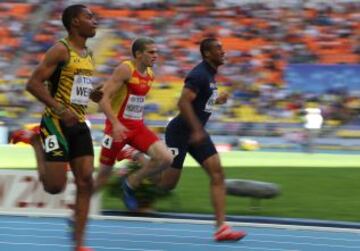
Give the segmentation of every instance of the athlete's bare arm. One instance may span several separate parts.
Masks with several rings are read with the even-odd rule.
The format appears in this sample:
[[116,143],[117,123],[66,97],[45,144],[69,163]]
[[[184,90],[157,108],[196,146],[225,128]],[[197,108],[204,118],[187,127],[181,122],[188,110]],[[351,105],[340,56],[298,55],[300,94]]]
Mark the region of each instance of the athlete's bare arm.
[[68,125],[72,125],[76,123],[78,119],[74,113],[64,107],[53,98],[50,94],[44,82],[48,80],[54,72],[57,66],[62,63],[67,62],[69,58],[69,54],[67,48],[61,42],[57,43],[47,51],[44,58],[36,68],[32,74],[26,86],[26,89],[39,100],[59,114],[64,122]]
[[197,95],[194,91],[189,88],[184,87],[182,91],[180,98],[178,102],[178,106],[180,113],[184,119],[185,119],[189,126],[192,132],[191,136],[190,143],[197,144],[201,143],[205,136],[204,128],[203,127],[196,115],[192,106],[192,103],[194,99],[195,99]]
[[113,134],[112,136],[115,141],[120,140],[125,137],[125,133],[127,130],[119,121],[111,106],[111,102],[112,98],[117,91],[119,91],[122,86],[129,80],[131,76],[131,72],[129,67],[125,64],[120,64],[114,71],[112,75],[108,81],[107,80],[102,89],[103,93],[103,96],[99,104],[104,113],[111,123],[113,128]]
[[47,106],[55,109],[60,108],[60,104],[51,96],[48,90],[44,84],[45,81],[48,80],[55,70],[58,65],[59,64],[67,61],[69,56],[66,47],[60,43],[56,43],[54,46],[47,51],[44,58],[36,68],[32,74],[28,82],[26,87],[28,91]]

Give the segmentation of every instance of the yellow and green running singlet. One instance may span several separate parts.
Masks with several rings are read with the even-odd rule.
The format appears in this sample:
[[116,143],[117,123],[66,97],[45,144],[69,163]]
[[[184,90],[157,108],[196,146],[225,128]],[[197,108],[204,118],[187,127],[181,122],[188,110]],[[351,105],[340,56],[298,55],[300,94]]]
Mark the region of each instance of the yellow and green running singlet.
[[[70,57],[68,61],[58,66],[52,75],[49,80],[49,89],[51,94],[56,100],[58,102],[74,112],[78,117],[80,122],[85,122],[85,115],[89,99],[89,95],[93,87],[92,83],[93,79],[92,78],[94,71],[94,63],[91,52],[88,50],[85,56],[80,56],[71,46],[66,39],[63,39],[58,42],[63,43],[68,49]],[[51,116],[60,119],[48,106],[43,114],[46,116]]]

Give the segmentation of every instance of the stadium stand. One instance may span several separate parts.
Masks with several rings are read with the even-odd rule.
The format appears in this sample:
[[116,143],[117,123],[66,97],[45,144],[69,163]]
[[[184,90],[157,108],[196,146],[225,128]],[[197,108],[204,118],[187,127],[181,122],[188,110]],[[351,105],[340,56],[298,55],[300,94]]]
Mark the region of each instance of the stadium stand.
[[[356,90],[346,91],[346,83],[340,88],[329,88],[320,93],[307,92],[291,89],[286,79],[287,68],[291,65],[305,64],[330,65],[338,64],[359,66],[360,58],[360,42],[359,1],[335,1],[330,3],[312,0],[313,1],[285,1],[281,4],[270,4],[280,1],[251,1],[252,3],[234,5],[227,1],[206,1],[202,6],[193,1],[154,1],[150,3],[125,4],[115,1],[90,1],[90,6],[100,18],[100,29],[94,44],[99,82],[107,78],[114,67],[122,60],[130,57],[129,47],[133,38],[140,36],[152,36],[160,46],[160,58],[156,68],[157,81],[147,101],[146,118],[150,124],[164,123],[173,116],[183,77],[200,58],[197,50],[200,39],[206,36],[216,36],[220,38],[226,50],[227,61],[225,66],[221,68],[218,81],[222,88],[229,90],[232,94],[229,105],[219,110],[214,118],[218,122],[223,122],[223,132],[227,122],[264,124],[270,122],[286,128],[289,123],[301,126],[301,111],[308,106],[316,106],[321,108],[325,121],[325,126],[333,129],[345,124],[351,124],[359,113],[359,84]],[[43,108],[22,90],[31,71],[48,47],[55,41],[61,37],[59,16],[62,7],[72,1],[43,1],[39,0],[32,3],[0,3],[2,25],[0,29],[0,105],[4,111],[0,115],[11,127],[16,124],[13,119],[29,122],[37,121]],[[93,113],[97,112],[95,106],[90,108]],[[40,12],[42,19],[35,18]]]

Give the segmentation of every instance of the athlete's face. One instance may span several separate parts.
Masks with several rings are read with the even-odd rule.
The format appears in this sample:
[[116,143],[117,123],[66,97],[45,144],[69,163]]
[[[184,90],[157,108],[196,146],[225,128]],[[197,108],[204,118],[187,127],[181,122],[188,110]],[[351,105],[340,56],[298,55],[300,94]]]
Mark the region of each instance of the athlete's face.
[[158,52],[157,48],[155,44],[147,44],[144,51],[140,53],[141,61],[146,67],[152,67],[157,59],[158,57]]
[[81,13],[75,18],[74,19],[74,24],[80,35],[87,38],[90,37],[94,37],[96,33],[97,23],[94,13],[92,13],[89,9],[85,8],[83,8]]
[[224,59],[225,53],[223,49],[222,44],[218,41],[214,41],[212,42],[208,52],[207,53],[207,57],[214,65],[219,66],[223,64],[224,64]]

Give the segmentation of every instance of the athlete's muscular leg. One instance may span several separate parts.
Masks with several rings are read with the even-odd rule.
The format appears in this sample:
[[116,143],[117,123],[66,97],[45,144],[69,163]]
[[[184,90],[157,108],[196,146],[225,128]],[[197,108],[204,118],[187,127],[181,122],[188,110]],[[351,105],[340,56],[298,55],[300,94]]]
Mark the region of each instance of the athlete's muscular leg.
[[219,155],[215,154],[205,160],[201,163],[204,170],[206,171],[210,178],[210,186],[212,203],[214,208],[217,226],[221,226],[225,221],[225,197],[226,193],[225,189],[224,174],[223,169],[221,165]]
[[[155,183],[158,188],[166,190],[173,190],[176,186],[180,178],[181,174],[181,169],[174,168],[170,166],[170,167],[165,169],[159,173],[156,174],[150,177],[153,183]],[[143,153],[139,152],[133,156],[132,160],[137,162],[142,166],[146,166],[149,162],[150,160],[148,156]],[[104,171],[102,173],[106,173],[109,171]],[[101,175],[101,176],[105,176],[105,174]],[[102,167],[100,171],[101,172],[102,171]],[[105,169],[108,169],[105,167],[104,165]],[[109,173],[111,173],[110,169]],[[99,175],[100,176],[100,172]]]
[[66,162],[45,162],[45,166],[46,166],[43,178],[42,179],[42,183],[45,191],[51,194],[56,194],[60,193],[65,189],[67,181],[67,169],[68,163]]
[[34,134],[31,139],[30,142],[34,150],[36,158],[37,163],[37,167],[39,178],[43,185],[45,191],[51,194],[57,194],[63,191],[66,185],[66,172],[67,162],[63,162],[59,161],[55,162],[53,161],[51,162],[45,161],[44,151],[41,142],[39,134]]
[[[106,184],[112,173],[116,158],[120,150],[124,147],[125,143],[123,142],[112,142],[111,145],[103,146],[105,145],[102,146],[100,154],[100,166],[96,177],[94,182],[93,193],[97,192]],[[104,139],[111,137],[107,135],[106,135]]]
[[159,174],[160,181],[156,183],[158,188],[166,190],[171,190],[175,189],[177,185],[181,175],[181,169],[173,168],[174,167],[170,167],[166,169]]
[[140,169],[129,176],[128,179],[129,185],[133,188],[138,187],[143,179],[147,177],[150,177],[154,175],[159,173],[169,167],[172,163],[173,157],[171,153],[166,146],[162,141],[158,140],[149,147],[147,154],[150,158],[147,164]]
[[100,164],[99,170],[97,174],[96,178],[94,182],[93,193],[95,193],[99,191],[107,182],[109,179],[111,175],[113,170],[113,166],[106,165],[104,164]]
[[35,134],[31,137],[30,142],[30,143],[33,148],[35,155],[37,163],[37,169],[40,182],[41,180],[42,182],[45,174],[45,160],[44,151],[41,143],[41,139],[39,134]]
[[75,248],[80,248],[83,244],[83,240],[85,229],[86,224],[89,211],[91,195],[93,190],[93,180],[92,175],[94,167],[93,166],[93,156],[84,156],[73,159],[70,163],[71,168],[75,178],[76,187],[77,187],[75,207],[75,213],[74,217],[75,223]]

